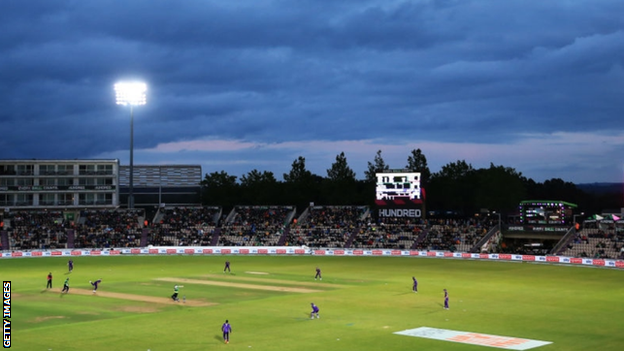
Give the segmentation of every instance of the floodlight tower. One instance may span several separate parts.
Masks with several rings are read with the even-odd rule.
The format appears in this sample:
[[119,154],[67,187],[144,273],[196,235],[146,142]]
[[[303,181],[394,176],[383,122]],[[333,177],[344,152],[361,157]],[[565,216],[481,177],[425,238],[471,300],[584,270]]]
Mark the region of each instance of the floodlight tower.
[[114,88],[116,92],[116,103],[119,105],[130,105],[130,156],[129,179],[129,187],[128,208],[134,208],[133,185],[133,110],[133,106],[146,105],[146,98],[147,84],[140,82],[124,82],[115,84]]

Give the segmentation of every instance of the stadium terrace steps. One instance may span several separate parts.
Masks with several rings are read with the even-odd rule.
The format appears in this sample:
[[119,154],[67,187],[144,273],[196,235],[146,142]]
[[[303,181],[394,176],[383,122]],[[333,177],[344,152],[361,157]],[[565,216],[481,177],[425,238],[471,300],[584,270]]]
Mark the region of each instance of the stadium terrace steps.
[[143,228],[142,230],[140,244],[141,247],[147,247],[147,243],[148,239],[149,229],[147,228]]
[[561,239],[555,246],[551,252],[549,253],[555,255],[559,255],[564,254],[562,253],[566,251],[568,245],[569,245],[573,242],[576,235],[576,230],[572,227]]
[[0,237],[2,246],[2,250],[8,250],[10,249],[9,244],[9,240],[8,236],[7,231],[4,230],[0,232]]
[[221,229],[220,227],[216,227],[213,234],[211,241],[211,246],[217,246],[219,241],[219,238],[221,233]]
[[67,229],[67,248],[74,248],[75,235],[75,231],[73,229],[69,229],[68,231]]
[[347,240],[344,247],[347,248],[351,248],[351,246],[358,234],[362,229],[363,228],[359,228],[355,230],[351,233],[351,234]]
[[475,245],[473,245],[469,252],[473,253],[477,253],[481,252],[481,248],[489,239],[500,231],[500,229],[499,225],[497,225],[493,227],[489,229],[489,230],[484,236],[479,239]]
[[283,233],[279,239],[277,245],[280,246],[284,246],[289,236],[290,230],[290,226],[286,226],[286,227]]
[[422,243],[428,235],[429,234],[429,230],[425,229],[421,231],[421,232],[413,243],[411,247],[411,249],[417,249],[421,242]]

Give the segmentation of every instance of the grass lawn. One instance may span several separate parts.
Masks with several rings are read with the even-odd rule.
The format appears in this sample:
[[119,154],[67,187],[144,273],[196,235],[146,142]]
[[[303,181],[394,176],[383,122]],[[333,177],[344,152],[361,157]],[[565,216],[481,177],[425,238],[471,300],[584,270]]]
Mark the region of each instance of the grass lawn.
[[[496,262],[405,257],[366,257],[172,256],[123,256],[118,257],[74,257],[74,272],[67,274],[67,257],[7,259],[0,260],[0,277],[12,281],[12,350],[144,350],[292,350],[494,350],[488,347],[398,335],[392,332],[427,327],[553,342],[534,350],[624,350],[624,270],[511,262]],[[223,344],[220,327],[227,318],[233,327],[230,344]],[[179,292],[188,302],[174,302],[169,298],[177,281],[184,286]],[[310,320],[310,302],[320,306],[320,319]],[[443,288],[450,292],[450,310],[443,310]],[[97,294],[92,294],[89,280],[103,279]],[[70,277],[70,293],[63,296],[60,292],[65,277]],[[54,289],[45,290],[47,272],[54,274]],[[322,268],[323,281],[314,281],[315,266]],[[412,275],[419,280],[419,293],[412,293]],[[225,259],[231,260],[232,274],[223,273]]]

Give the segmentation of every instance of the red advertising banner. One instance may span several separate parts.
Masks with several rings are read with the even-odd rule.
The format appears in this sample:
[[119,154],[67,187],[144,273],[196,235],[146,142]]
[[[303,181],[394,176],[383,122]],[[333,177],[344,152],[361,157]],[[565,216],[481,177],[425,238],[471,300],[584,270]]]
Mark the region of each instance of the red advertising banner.
[[480,259],[489,259],[489,254],[485,253],[480,253],[479,256]]
[[372,255],[379,256],[379,255],[383,255],[383,251],[381,250],[372,250]]
[[559,257],[557,256],[546,256],[546,261],[549,262],[559,262]]
[[615,267],[620,268],[624,268],[624,261],[616,261],[615,263]]
[[353,255],[360,256],[358,255],[363,255],[363,250],[353,250]]
[[189,254],[191,255],[195,253],[195,250],[193,249],[185,249],[184,252],[185,254]]
[[305,254],[305,250],[303,249],[295,249],[295,254]]
[[202,252],[204,254],[211,254],[213,253],[213,249],[203,249]]
[[177,250],[175,249],[166,249],[166,253],[169,254],[176,254],[177,252]]
[[444,252],[444,257],[453,257],[453,253],[451,252]]
[[584,259],[581,258],[570,258],[570,263],[577,264],[582,264],[582,260]]
[[35,251],[30,254],[33,256],[42,256],[43,253],[40,251]]
[[221,249],[221,254],[231,254],[231,249]]
[[148,250],[149,254],[158,254],[159,252],[159,250],[157,249],[150,249]]
[[121,252],[118,250],[110,250],[109,253],[109,255],[119,255]]
[[62,252],[60,251],[52,251],[51,254],[53,256],[62,256]]
[[249,254],[249,249],[240,249],[239,252],[241,254]]
[[71,251],[71,256],[80,256],[82,255],[82,251]]
[[316,255],[324,255],[326,254],[325,250],[315,250],[314,253]]
[[16,251],[11,253],[11,257],[22,257],[23,255],[24,254],[20,251]]
[[469,253],[463,253],[461,254],[462,258],[471,258],[471,254]]
[[93,256],[101,255],[101,250],[95,250],[91,251],[90,255]]
[[285,254],[288,252],[284,249],[277,249],[276,252],[276,254]]
[[430,257],[434,257],[436,256],[436,252],[427,252],[427,256]]
[[522,255],[522,261],[535,261],[535,256],[533,255]]
[[399,250],[392,250],[391,253],[392,256],[399,256],[401,255],[401,251]]
[[131,249],[130,252],[131,250],[131,254],[140,254],[141,252],[141,250],[139,249]]
[[592,264],[596,266],[605,266],[605,260],[603,259],[594,259]]
[[344,255],[345,253],[345,251],[343,250],[334,250],[334,255]]
[[511,260],[512,255],[510,254],[499,254],[499,259],[504,260]]
[[268,250],[266,249],[258,249],[258,254],[268,254]]
[[419,254],[419,252],[417,251],[410,251],[410,256],[418,256]]

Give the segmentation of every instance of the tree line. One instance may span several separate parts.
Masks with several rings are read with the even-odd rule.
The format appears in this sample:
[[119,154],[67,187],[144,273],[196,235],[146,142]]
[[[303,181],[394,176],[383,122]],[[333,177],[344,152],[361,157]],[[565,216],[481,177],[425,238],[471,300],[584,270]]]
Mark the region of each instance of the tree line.
[[[467,216],[485,209],[505,213],[517,212],[518,204],[524,200],[558,200],[578,204],[578,212],[597,213],[607,208],[620,208],[622,203],[622,192],[595,193],[582,190],[573,183],[555,178],[540,183],[525,177],[514,168],[491,164],[488,168],[477,169],[463,159],[446,164],[437,172],[432,173],[428,166],[426,157],[420,149],[410,151],[404,170],[421,173],[421,186],[425,191],[426,211],[451,212]],[[273,172],[253,170],[239,178],[224,171],[207,174],[201,183],[202,191],[201,198],[204,205],[222,206],[227,208],[239,205],[295,205],[299,208],[305,208],[312,202],[317,205],[374,205],[376,173],[390,170],[379,150],[368,166],[363,180],[356,179],[356,174],[349,166],[344,151],[338,155],[325,176],[316,175],[306,168],[305,158],[300,156],[292,163],[291,170],[279,181]]]

